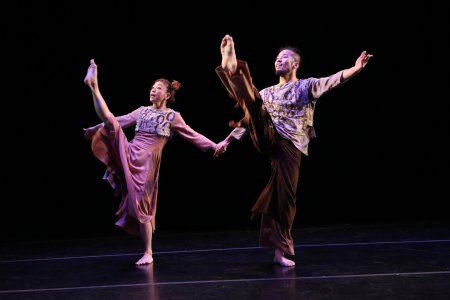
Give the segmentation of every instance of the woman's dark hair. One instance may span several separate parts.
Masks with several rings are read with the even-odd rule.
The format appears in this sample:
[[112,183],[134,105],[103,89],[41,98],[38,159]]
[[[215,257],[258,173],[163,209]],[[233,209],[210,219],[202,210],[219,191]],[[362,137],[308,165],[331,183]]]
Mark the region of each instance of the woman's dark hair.
[[155,80],[155,84],[157,82],[161,82],[166,86],[168,94],[169,92],[171,96],[167,101],[167,104],[166,102],[167,107],[171,107],[175,102],[175,95],[177,91],[181,88],[181,84],[179,81],[175,80],[170,81],[166,79],[162,78]]

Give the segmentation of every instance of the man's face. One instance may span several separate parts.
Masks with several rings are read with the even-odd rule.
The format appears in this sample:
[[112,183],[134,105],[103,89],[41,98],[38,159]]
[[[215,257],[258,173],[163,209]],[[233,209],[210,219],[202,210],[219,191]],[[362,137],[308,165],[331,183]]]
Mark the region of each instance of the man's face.
[[298,67],[298,63],[295,62],[294,57],[295,53],[290,50],[285,49],[280,52],[277,57],[275,61],[275,74],[278,76],[283,76],[292,72],[295,72]]

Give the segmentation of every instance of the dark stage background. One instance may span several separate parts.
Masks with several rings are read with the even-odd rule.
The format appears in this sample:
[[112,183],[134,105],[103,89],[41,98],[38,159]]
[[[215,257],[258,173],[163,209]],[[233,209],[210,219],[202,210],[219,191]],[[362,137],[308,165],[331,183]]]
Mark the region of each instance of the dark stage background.
[[[191,127],[219,143],[229,132],[228,120],[241,116],[213,70],[221,61],[219,46],[222,38],[227,33],[234,37],[238,57],[248,61],[255,84],[260,88],[277,83],[273,67],[278,48],[286,44],[296,45],[305,52],[301,78],[326,76],[352,65],[363,49],[375,55],[363,72],[344,85],[321,98],[316,108],[315,125],[318,137],[311,142],[309,158],[303,156],[296,226],[336,223],[374,222],[395,222],[407,220],[431,220],[448,218],[449,148],[448,62],[449,22],[444,9],[427,2],[420,6],[401,6],[397,8],[378,3],[365,3],[354,6],[276,2],[264,6],[250,1],[247,9],[232,6],[220,8],[221,3],[201,4],[150,3],[115,1],[96,5],[91,2],[65,1],[52,3],[15,3],[3,8],[1,22],[3,58],[2,82],[3,150],[1,217],[2,236],[48,236],[63,237],[80,234],[115,233],[115,214],[119,201],[102,177],[105,167],[92,156],[89,142],[83,138],[83,128],[98,123],[89,91],[83,81],[90,59],[95,58],[98,65],[101,90],[114,114],[121,115],[148,103],[149,88],[155,79],[161,77],[178,80],[183,84],[175,107]],[[203,153],[176,135],[165,147],[161,169],[157,221],[157,230],[210,230],[259,228],[259,220],[250,221],[250,209],[269,176],[269,164],[252,146],[249,138],[232,144],[225,155],[214,159],[211,152]]]

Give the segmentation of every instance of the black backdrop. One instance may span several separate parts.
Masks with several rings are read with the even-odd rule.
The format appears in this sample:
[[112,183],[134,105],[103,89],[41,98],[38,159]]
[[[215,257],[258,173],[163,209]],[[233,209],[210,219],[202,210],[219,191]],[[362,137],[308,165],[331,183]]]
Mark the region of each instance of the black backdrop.
[[[89,143],[83,137],[83,128],[97,123],[90,93],[83,81],[90,59],[95,58],[98,65],[101,90],[113,113],[120,115],[148,102],[148,91],[154,79],[161,77],[178,80],[183,84],[175,108],[193,128],[218,142],[229,133],[228,120],[241,116],[213,70],[220,62],[219,42],[227,32],[234,37],[238,57],[248,61],[255,84],[262,88],[278,81],[273,72],[273,63],[279,47],[288,44],[297,45],[305,53],[301,78],[325,76],[352,65],[363,49],[375,55],[365,70],[343,86],[322,97],[316,108],[315,125],[318,137],[312,141],[308,158],[303,156],[296,226],[315,224],[445,219],[448,215],[446,208],[449,162],[447,140],[449,135],[448,102],[448,21],[443,8],[432,5],[393,7],[378,3],[353,6],[274,2],[264,6],[250,1],[248,7],[192,4],[139,4],[114,1],[104,5],[74,1],[58,3],[11,4],[2,11],[3,61],[2,79],[3,151],[1,229],[4,236],[64,236],[117,231],[113,226],[119,201],[102,178],[104,166],[92,156]],[[250,209],[269,176],[269,164],[252,146],[249,139],[231,145],[225,155],[214,159],[211,152],[203,153],[176,135],[165,147],[161,167],[157,222],[158,230],[186,229],[195,230],[258,228],[258,220],[250,221]]]

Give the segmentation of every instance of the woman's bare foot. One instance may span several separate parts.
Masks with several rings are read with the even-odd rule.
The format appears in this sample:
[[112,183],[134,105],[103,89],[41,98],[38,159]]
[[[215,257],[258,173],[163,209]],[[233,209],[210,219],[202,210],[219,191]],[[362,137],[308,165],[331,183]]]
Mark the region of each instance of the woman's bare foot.
[[295,266],[295,262],[291,260],[290,260],[283,256],[283,252],[282,252],[277,249],[276,248],[274,258],[274,262],[282,266],[286,267],[290,267]]
[[224,70],[229,72],[231,76],[232,75],[236,72],[237,66],[237,60],[235,52],[234,43],[233,39],[230,35],[226,35],[222,40],[221,47],[222,61],[221,65]]
[[151,264],[153,262],[153,258],[151,254],[145,253],[144,254],[135,264],[138,265],[142,265]]
[[84,80],[84,83],[90,87],[92,88],[96,86],[97,84],[97,66],[95,63],[94,59],[91,59],[90,61],[90,65],[88,69],[87,74]]

